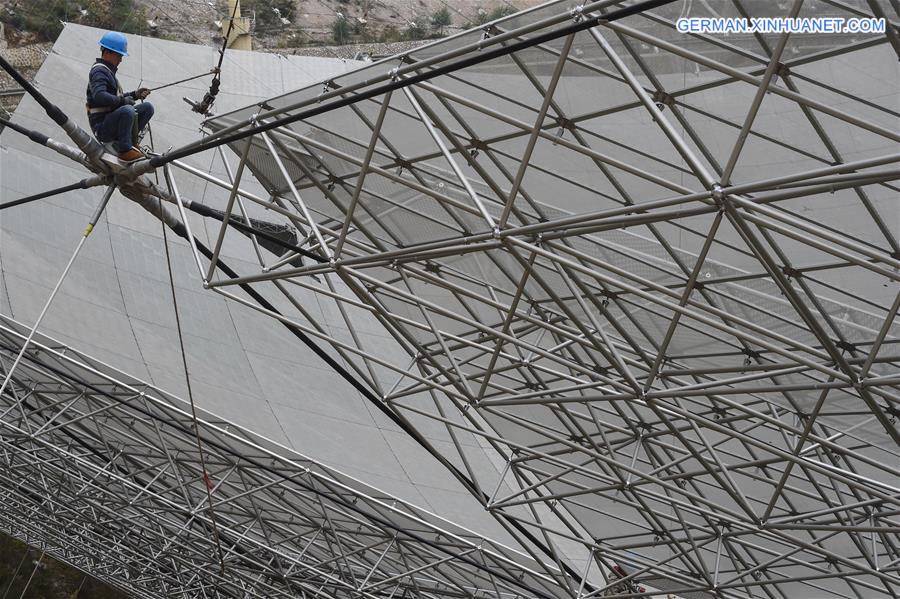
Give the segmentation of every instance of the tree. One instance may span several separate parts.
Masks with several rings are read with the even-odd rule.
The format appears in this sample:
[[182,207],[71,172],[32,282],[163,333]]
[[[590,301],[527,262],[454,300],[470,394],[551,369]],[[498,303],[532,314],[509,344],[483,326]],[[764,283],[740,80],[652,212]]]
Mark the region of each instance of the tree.
[[395,26],[391,25],[387,25],[382,31],[379,38],[379,41],[384,42],[396,42],[401,40],[401,34]]
[[348,42],[352,32],[352,27],[347,19],[343,16],[339,16],[332,24],[331,28],[333,41],[338,45],[342,45]]
[[104,29],[121,31],[127,33],[143,34],[147,32],[147,15],[143,8],[137,6],[135,0],[89,0],[79,3],[87,11],[87,15],[80,20],[81,23]]
[[45,41],[55,41],[62,29],[64,22],[75,22],[99,28],[121,31],[127,33],[144,33],[146,28],[146,13],[143,8],[136,6],[134,0],[69,0],[37,2],[28,0],[10,3],[4,9],[0,9],[0,19],[14,29],[35,34],[38,39]]
[[496,8],[490,12],[487,12],[482,9],[479,9],[475,24],[480,25],[497,20],[515,13],[516,9],[510,6],[502,6]]
[[449,10],[445,7],[444,7],[434,12],[431,19],[433,29],[438,29],[439,35],[444,36],[444,28],[452,24],[452,19]]
[[0,19],[12,29],[35,34],[37,38],[43,41],[55,41],[62,29],[62,23],[66,18],[70,8],[73,14],[78,13],[73,3],[68,1],[59,3],[23,3],[15,2],[0,9]]
[[241,5],[242,12],[246,15],[254,15],[257,29],[262,28],[281,28],[285,25],[282,18],[292,22],[295,15],[295,6],[293,0],[242,0]]
[[425,21],[425,19],[419,18],[414,21],[410,22],[404,32],[404,39],[411,41],[424,40],[427,36],[427,30],[419,21]]

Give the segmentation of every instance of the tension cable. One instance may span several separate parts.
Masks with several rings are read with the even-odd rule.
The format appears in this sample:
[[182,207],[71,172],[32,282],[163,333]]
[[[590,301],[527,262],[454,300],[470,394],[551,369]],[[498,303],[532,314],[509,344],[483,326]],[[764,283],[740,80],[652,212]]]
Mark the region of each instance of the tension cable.
[[161,221],[166,262],[178,337],[182,363],[184,371],[187,394],[191,410],[192,427],[195,438],[201,472],[201,478],[204,484],[211,531],[216,550],[220,576],[225,574],[225,563],[212,496],[212,492],[215,487],[208,471],[200,433],[199,421],[191,387],[191,382],[177,298],[172,264],[165,222]]
[[220,83],[221,69],[231,33],[232,32],[239,2],[236,2],[229,21],[229,25],[225,33],[219,55],[218,63],[211,72],[214,73],[213,79],[207,92],[199,103],[192,102],[185,98],[185,99],[191,106],[193,111],[205,116],[208,116],[220,88]]
[[218,74],[218,67],[214,67],[209,71],[190,77],[169,83],[155,87],[149,88],[150,91],[154,91],[162,89],[204,77],[210,75],[214,75]]

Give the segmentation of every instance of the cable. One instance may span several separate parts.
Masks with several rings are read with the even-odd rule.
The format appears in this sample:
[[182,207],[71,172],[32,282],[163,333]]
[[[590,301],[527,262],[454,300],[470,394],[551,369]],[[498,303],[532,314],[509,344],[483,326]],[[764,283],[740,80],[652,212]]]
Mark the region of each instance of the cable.
[[229,26],[225,33],[222,46],[220,50],[220,54],[216,69],[220,70],[223,62],[228,43],[228,39],[233,29],[235,19],[240,2],[236,2],[229,21]]
[[26,544],[25,552],[20,561],[18,565],[10,579],[3,596],[2,599],[6,599],[8,594],[12,587],[16,578],[17,578],[19,572],[26,559],[30,553],[30,547]]
[[68,121],[68,117],[55,105],[53,104],[36,89],[33,84],[24,77],[20,72],[0,55],[0,68],[2,68],[31,96],[33,97],[44,110],[49,118],[50,118],[58,125],[62,126]]
[[[203,472],[202,476],[207,495],[208,511],[220,566],[220,575],[224,575],[225,569],[224,559],[211,493],[211,481],[207,469],[199,431],[199,425],[191,385],[175,287],[169,247],[165,222],[160,220],[162,229],[168,275],[170,284],[173,306],[186,384],[187,393],[191,409],[192,422],[201,468]],[[154,145],[152,130],[148,122],[147,129],[150,139],[151,150]],[[158,174],[154,173],[156,177],[156,183],[160,184]]]
[[69,185],[58,188],[0,204],[0,211],[13,207],[50,197],[71,191],[97,186],[109,182],[106,178],[99,179],[96,177],[90,177]]
[[[487,503],[491,498],[479,489],[473,481],[446,457],[431,445],[425,437],[399,414],[390,408],[383,402],[366,386],[299,328],[280,319],[283,326],[319,357],[373,405],[434,458],[456,478],[475,498]],[[552,550],[515,518],[503,519],[531,543],[558,564],[564,572],[578,582],[582,582],[581,575],[564,562],[557,562]],[[264,310],[280,316],[281,312],[264,298],[253,286],[247,283],[238,283],[239,287]],[[219,258],[218,269],[231,279],[236,279],[240,276]],[[210,261],[213,257],[213,252],[194,236],[193,241],[199,251]],[[179,223],[178,228],[172,227],[175,233],[190,243],[191,238],[188,234],[185,226]],[[589,592],[595,588],[588,582],[583,580],[585,589]]]
[[191,104],[193,111],[203,115],[208,115],[214,103],[220,87],[221,79],[221,70],[229,40],[234,24],[239,2],[236,1],[229,21],[229,25],[223,37],[222,46],[219,52],[219,59],[214,71],[214,76],[208,91],[200,102],[195,104]]
[[19,353],[9,369],[0,387],[0,396],[7,387],[12,379],[14,372],[24,356],[32,340],[71,269],[72,266],[103,212],[115,189],[115,184],[108,187],[78,242],[76,247],[55,286],[51,292],[36,321],[25,340]]
[[333,101],[320,104],[297,113],[221,137],[193,143],[173,152],[152,158],[145,167],[156,168],[191,155],[244,139],[251,136],[355,104],[447,74],[501,57],[594,27],[603,22],[610,22],[675,2],[675,0],[647,0],[600,16],[589,17],[565,27],[544,33],[525,40],[497,48],[444,64],[426,72],[418,73],[379,85],[351,96],[344,96]]
[[193,397],[181,324],[170,254],[165,222],[161,221],[167,268],[171,291],[176,326],[185,378],[187,394],[190,406],[198,453],[208,504],[208,510],[213,536],[217,551],[220,568],[220,575],[224,575],[225,571],[224,557],[221,545],[211,492],[213,486],[208,473],[199,430],[199,425],[195,403]]
[[[252,218],[249,225],[231,214],[227,220],[227,223],[246,235],[259,237],[272,243],[287,251],[292,251],[311,259],[318,263],[327,263],[327,259],[297,245],[286,241],[257,227],[252,226]],[[221,222],[226,222],[225,214],[208,206],[195,202],[189,201],[185,203],[185,208],[193,212],[202,216],[213,218]]]
[[209,71],[204,73],[169,83],[148,89],[151,91],[155,91],[190,81],[212,74],[218,74],[218,68],[214,68]]
[[36,131],[27,129],[23,126],[13,122],[6,118],[0,117],[0,124],[28,137],[33,141],[42,145],[45,145],[49,137]]

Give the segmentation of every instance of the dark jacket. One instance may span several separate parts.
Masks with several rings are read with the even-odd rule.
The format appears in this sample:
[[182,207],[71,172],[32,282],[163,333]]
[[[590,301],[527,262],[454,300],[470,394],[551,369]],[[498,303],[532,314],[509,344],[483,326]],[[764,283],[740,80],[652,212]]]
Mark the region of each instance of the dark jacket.
[[[123,97],[127,96],[132,98],[136,98],[134,90],[124,95],[115,75],[117,68],[116,66],[98,57],[90,71],[89,80],[86,91],[86,103],[89,110],[88,117],[91,130],[95,132],[108,113],[123,105]],[[93,112],[89,109],[102,109]]]

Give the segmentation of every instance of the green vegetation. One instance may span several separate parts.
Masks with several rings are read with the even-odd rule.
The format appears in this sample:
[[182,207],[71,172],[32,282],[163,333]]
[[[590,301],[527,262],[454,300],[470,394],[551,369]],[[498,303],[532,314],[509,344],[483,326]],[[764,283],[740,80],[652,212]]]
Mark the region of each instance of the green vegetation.
[[428,18],[419,17],[409,23],[403,34],[403,39],[413,41],[422,40],[428,38],[429,31],[426,26]]
[[241,12],[246,16],[251,16],[255,15],[257,29],[279,29],[286,26],[281,19],[283,18],[293,22],[295,14],[295,3],[291,0],[241,0]]
[[31,0],[16,0],[0,12],[0,19],[10,27],[20,32],[31,32],[41,41],[55,41],[62,29],[64,22],[74,22],[100,28],[121,31],[127,33],[144,33],[146,29],[146,14],[143,8],[137,6],[134,0],[51,0],[44,2],[38,2]]
[[24,596],[28,599],[125,599],[125,595],[48,556],[41,557],[41,552],[5,535],[0,535],[0,597],[18,598],[22,595],[29,577],[34,571],[34,576]]
[[339,45],[343,45],[349,43],[353,32],[353,28],[349,21],[346,17],[338,16],[332,24],[331,28],[333,41]]
[[498,7],[489,12],[480,10],[475,21],[475,25],[482,25],[489,22],[497,20],[515,13],[516,9],[510,6],[501,6],[503,7]]
[[384,42],[397,42],[402,39],[402,35],[400,31],[393,25],[387,25],[382,31],[377,41]]
[[440,36],[444,36],[444,28],[450,26],[452,23],[452,19],[449,10],[445,7],[443,7],[432,14],[431,23],[433,28],[437,30]]

